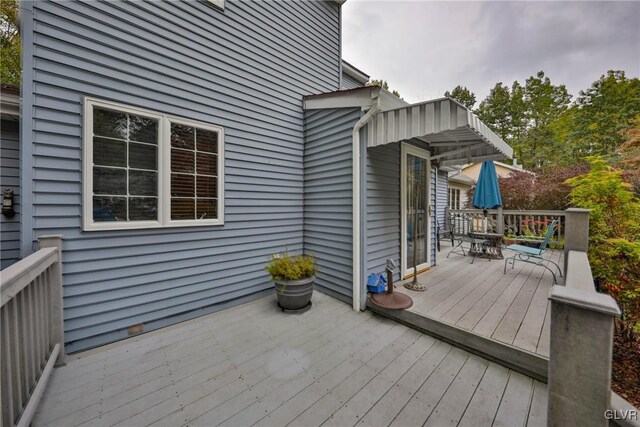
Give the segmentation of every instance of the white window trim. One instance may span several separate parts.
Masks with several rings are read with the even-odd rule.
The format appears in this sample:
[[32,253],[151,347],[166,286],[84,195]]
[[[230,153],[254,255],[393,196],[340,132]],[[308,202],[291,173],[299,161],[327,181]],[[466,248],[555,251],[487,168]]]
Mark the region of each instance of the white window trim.
[[[83,231],[118,230],[180,227],[208,226],[224,225],[224,129],[218,126],[113,102],[84,97],[83,145]],[[159,120],[158,139],[158,221],[120,221],[106,222],[93,220],[93,107],[101,107],[126,113],[139,115]],[[218,219],[171,220],[170,209],[171,205],[170,186],[171,171],[170,166],[171,155],[170,136],[170,123],[177,123],[218,132],[217,163],[217,207]]]

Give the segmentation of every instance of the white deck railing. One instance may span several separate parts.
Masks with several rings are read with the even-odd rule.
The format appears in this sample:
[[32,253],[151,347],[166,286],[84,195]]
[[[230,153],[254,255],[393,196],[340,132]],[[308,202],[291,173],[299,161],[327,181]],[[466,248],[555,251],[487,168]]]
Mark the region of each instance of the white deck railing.
[[[493,233],[498,233],[506,235],[523,236],[529,234],[541,236],[545,233],[546,227],[552,220],[558,220],[558,225],[557,230],[550,242],[552,244],[558,244],[564,241],[565,227],[565,211],[559,210],[513,210],[491,209],[487,211],[487,231]],[[464,215],[472,219],[474,229],[478,231],[483,230],[484,215],[482,209],[457,209],[449,211],[453,217],[457,215]]]
[[44,236],[39,239],[41,249],[35,253],[3,270],[0,291],[1,310],[0,315],[0,350],[2,417],[2,426],[29,426],[54,365],[64,363],[64,350],[62,300],[61,236]]

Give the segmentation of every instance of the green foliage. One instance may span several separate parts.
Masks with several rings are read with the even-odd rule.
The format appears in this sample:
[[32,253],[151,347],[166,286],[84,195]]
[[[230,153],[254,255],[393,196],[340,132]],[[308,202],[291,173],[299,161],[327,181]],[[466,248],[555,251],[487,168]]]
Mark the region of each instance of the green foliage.
[[315,259],[312,255],[290,255],[287,253],[274,255],[271,259],[269,263],[265,268],[272,277],[272,281],[290,281],[299,280],[312,277],[316,274],[317,270]]
[[394,95],[402,99],[399,92],[396,90],[391,90],[390,91],[388,82],[385,80],[373,79],[375,80],[371,80],[364,85],[367,86],[375,86],[380,87],[391,92]]
[[601,157],[589,157],[591,169],[589,173],[569,179],[568,184],[572,187],[571,199],[574,206],[591,210],[589,229],[589,258],[594,276],[600,281],[602,287],[618,300],[628,323],[628,329],[640,320],[640,202],[630,189],[630,185],[622,180],[621,171],[613,168]]
[[579,159],[587,155],[612,155],[625,140],[624,130],[632,127],[640,112],[640,79],[636,78],[628,79],[623,71],[616,71],[610,70],[598,80],[593,83],[590,89],[581,92],[573,107],[574,111],[567,140],[570,150],[570,156],[574,159]]
[[577,164],[564,167],[550,167],[540,171],[535,175],[523,172],[512,173],[509,177],[499,178],[499,182],[504,209],[529,210],[563,210],[571,206],[569,195],[572,188],[565,182],[567,179],[589,172],[589,166],[585,164]]
[[524,86],[515,80],[510,88],[502,83],[497,83],[486,98],[480,104],[476,113],[488,126],[513,146],[517,158],[521,159],[522,164],[528,168],[539,167],[552,162],[558,158],[559,144],[554,132],[553,124],[568,108],[571,98],[565,86],[552,84],[550,79],[541,71],[527,79]]
[[20,84],[21,66],[21,52],[20,39],[18,31],[18,0],[1,0],[0,6],[0,83],[18,85]]
[[456,100],[469,109],[473,108],[476,102],[476,98],[475,94],[465,87],[459,85],[454,88],[452,92],[446,91],[444,94],[445,97],[449,97]]
[[511,140],[512,131],[510,109],[510,92],[508,87],[499,82],[491,90],[488,96],[480,104],[476,112],[480,119],[503,139],[508,142]]

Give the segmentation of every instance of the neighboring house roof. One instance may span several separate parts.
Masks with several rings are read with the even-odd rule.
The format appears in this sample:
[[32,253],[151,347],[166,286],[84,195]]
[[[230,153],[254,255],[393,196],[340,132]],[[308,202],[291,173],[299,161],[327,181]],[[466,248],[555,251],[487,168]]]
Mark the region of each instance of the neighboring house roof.
[[15,120],[20,114],[20,91],[18,87],[13,85],[3,84],[0,87],[0,113],[3,119],[10,119]]
[[448,181],[454,183],[460,184],[462,185],[466,185],[470,187],[474,185],[475,185],[476,181],[472,178],[466,175],[462,174],[458,171],[458,172],[453,173],[448,176]]
[[369,81],[370,76],[362,71],[343,59],[342,60],[342,73],[349,76],[354,80],[364,85]]

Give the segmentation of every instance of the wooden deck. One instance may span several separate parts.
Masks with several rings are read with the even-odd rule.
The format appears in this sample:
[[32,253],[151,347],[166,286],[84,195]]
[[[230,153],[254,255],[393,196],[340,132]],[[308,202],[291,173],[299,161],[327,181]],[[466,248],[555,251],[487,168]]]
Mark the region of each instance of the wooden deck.
[[[444,338],[449,338],[469,348],[475,348],[484,353],[518,366],[524,356],[535,366],[523,365],[524,369],[536,374],[542,378],[546,377],[547,361],[549,354],[549,338],[550,308],[548,297],[553,282],[552,275],[544,268],[517,261],[514,269],[508,268],[507,274],[503,274],[504,260],[477,259],[471,265],[471,257],[453,253],[446,258],[451,248],[450,243],[443,242],[437,266],[419,276],[419,281],[428,287],[425,292],[415,292],[399,286],[399,290],[408,294],[414,299],[414,305],[405,313],[385,313],[397,319],[435,333]],[[546,255],[561,266],[563,253],[559,250],[549,250]],[[513,255],[511,251],[504,251],[505,256]],[[558,275],[558,282],[562,283],[562,278]],[[497,353],[491,353],[497,347]]]
[[232,426],[395,425],[441,425],[480,426],[546,425],[546,385],[531,378],[373,313],[354,313],[348,305],[316,292],[311,310],[301,315],[284,314],[276,309],[274,298],[270,297],[74,356],[66,366],[55,369],[34,421],[35,426],[135,426],[228,425]]

